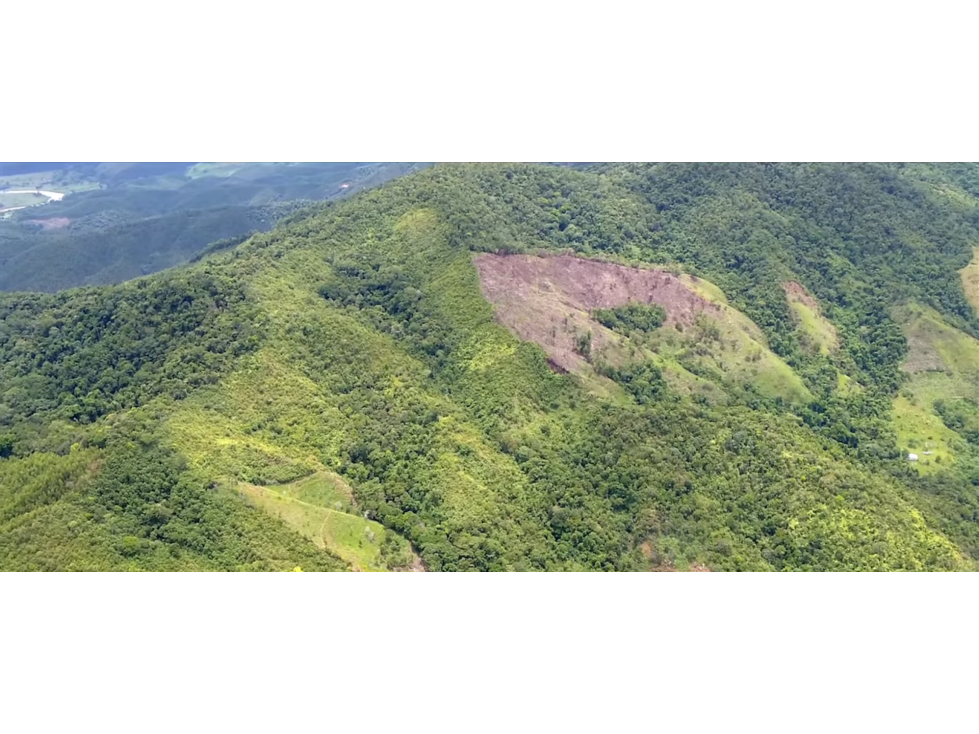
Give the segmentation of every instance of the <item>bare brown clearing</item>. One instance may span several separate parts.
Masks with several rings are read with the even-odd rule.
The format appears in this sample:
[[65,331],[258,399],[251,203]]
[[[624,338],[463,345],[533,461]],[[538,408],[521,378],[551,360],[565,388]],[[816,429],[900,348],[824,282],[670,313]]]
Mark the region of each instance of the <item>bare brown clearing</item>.
[[591,318],[591,310],[621,306],[631,302],[662,305],[666,311],[665,327],[692,326],[698,314],[704,312],[717,316],[721,314],[721,307],[697,294],[677,276],[661,269],[643,269],[571,256],[500,255],[484,253],[474,257],[484,297],[495,305],[496,319],[523,340],[537,342],[545,351],[553,368],[562,371],[581,371],[585,365],[583,357],[575,351],[576,337],[591,332],[593,350],[615,350],[619,342],[613,333]]

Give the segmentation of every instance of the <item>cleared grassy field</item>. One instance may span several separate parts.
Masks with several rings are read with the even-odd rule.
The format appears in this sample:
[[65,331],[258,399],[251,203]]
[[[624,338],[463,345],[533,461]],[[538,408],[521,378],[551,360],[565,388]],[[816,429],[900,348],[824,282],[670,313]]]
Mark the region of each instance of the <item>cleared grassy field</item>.
[[331,430],[342,418],[319,386],[286,365],[282,359],[270,351],[241,361],[240,369],[220,385],[182,402],[169,422],[170,439],[185,454],[196,471],[230,485],[249,498],[255,506],[276,517],[321,548],[329,549],[357,570],[378,571],[416,563],[407,542],[378,523],[362,517],[348,485],[322,462],[334,462],[342,434]]
[[946,427],[940,417],[934,413],[925,396],[915,393],[911,400],[901,395],[895,399],[893,407],[893,422],[897,437],[898,446],[906,453],[916,453],[919,458],[914,464],[920,473],[935,473],[941,471],[943,466],[954,460],[957,445],[961,440],[955,432]]
[[[349,499],[340,489],[342,482],[324,474],[317,474],[289,484],[265,487],[243,483],[238,484],[238,489],[258,507],[281,520],[319,547],[328,549],[349,563],[357,571],[389,571],[382,554],[383,542],[393,533],[378,523],[340,509],[352,510]],[[331,506],[322,506],[320,501]]]

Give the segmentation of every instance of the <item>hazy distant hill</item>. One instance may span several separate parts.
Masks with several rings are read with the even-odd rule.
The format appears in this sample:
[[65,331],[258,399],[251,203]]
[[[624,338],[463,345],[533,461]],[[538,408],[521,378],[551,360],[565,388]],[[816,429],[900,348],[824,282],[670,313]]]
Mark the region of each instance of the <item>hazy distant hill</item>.
[[101,163],[97,164],[68,164],[62,169],[47,169],[45,164],[0,164],[3,173],[32,173],[32,167],[52,171],[50,189],[58,190],[58,173],[69,174],[73,184],[90,179],[102,188],[71,193],[62,200],[14,212],[10,221],[0,221],[0,290],[55,290],[79,285],[114,283],[181,263],[213,241],[268,229],[276,222],[275,212],[288,212],[295,206],[281,207],[284,202],[338,199],[420,167],[425,164],[314,163],[284,164]]

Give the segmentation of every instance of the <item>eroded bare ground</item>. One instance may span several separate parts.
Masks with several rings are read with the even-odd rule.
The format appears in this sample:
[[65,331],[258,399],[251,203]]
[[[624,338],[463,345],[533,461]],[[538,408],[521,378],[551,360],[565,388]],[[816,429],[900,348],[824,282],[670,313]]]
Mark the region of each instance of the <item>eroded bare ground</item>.
[[796,281],[786,281],[781,284],[783,289],[790,300],[794,299],[797,300],[805,305],[818,315],[821,311],[819,304],[804,286]]
[[[500,255],[484,253],[474,257],[484,297],[494,305],[497,320],[521,339],[538,343],[546,352],[552,365],[559,370],[578,372],[585,368],[586,362],[575,350],[577,336],[591,332],[593,350],[605,350],[614,362],[619,342],[613,333],[591,318],[591,310],[620,306],[630,302],[662,305],[667,313],[666,326],[691,325],[701,311],[717,317],[721,312],[721,307],[696,293],[677,276],[660,269],[643,269],[571,256]],[[687,276],[695,283],[697,278]]]

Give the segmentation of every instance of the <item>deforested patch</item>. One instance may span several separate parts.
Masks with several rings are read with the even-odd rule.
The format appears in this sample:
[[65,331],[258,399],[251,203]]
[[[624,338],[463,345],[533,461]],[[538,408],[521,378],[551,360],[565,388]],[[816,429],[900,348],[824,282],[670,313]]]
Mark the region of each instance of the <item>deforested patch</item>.
[[664,327],[691,326],[702,312],[719,318],[723,307],[697,293],[684,281],[691,276],[681,276],[657,268],[639,268],[565,255],[552,256],[502,255],[483,253],[474,258],[484,296],[494,305],[497,319],[522,340],[536,342],[546,351],[551,365],[560,371],[580,371],[585,365],[580,339],[590,333],[590,349],[611,351],[613,360],[618,342],[615,335],[592,317],[592,310],[612,308],[630,303],[657,304],[666,309]]

